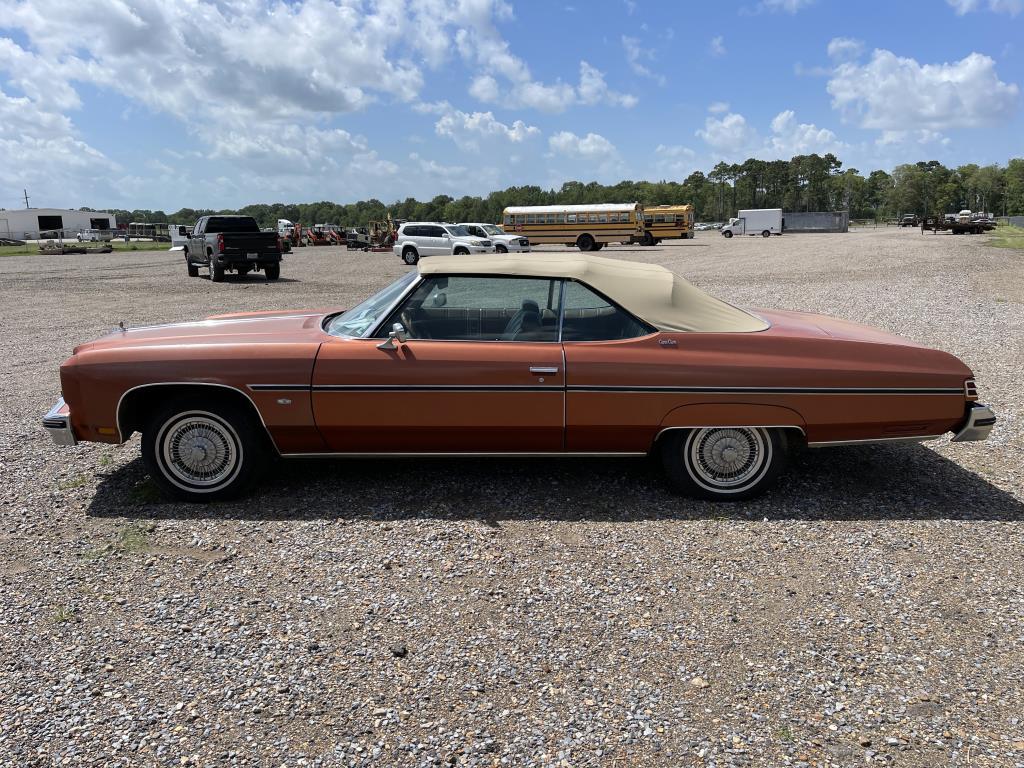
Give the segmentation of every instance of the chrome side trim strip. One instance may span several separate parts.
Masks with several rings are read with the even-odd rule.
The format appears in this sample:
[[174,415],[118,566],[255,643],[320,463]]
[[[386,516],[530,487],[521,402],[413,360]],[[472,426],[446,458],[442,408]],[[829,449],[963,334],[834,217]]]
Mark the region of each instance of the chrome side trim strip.
[[935,435],[911,436],[889,437],[834,441],[820,441],[807,443],[808,447],[814,448],[825,447],[851,446],[878,443],[921,442],[941,438],[942,434]]
[[314,392],[334,391],[353,392],[387,392],[391,391],[406,392],[503,392],[556,392],[564,395],[564,387],[557,383],[548,385],[316,385],[312,387]]
[[370,459],[383,458],[541,458],[564,457],[572,458],[629,457],[640,457],[647,456],[647,452],[574,452],[553,451],[549,452],[340,452],[294,453],[281,454],[282,458],[366,458]]
[[713,394],[717,393],[728,394],[821,394],[830,395],[855,394],[930,395],[954,395],[963,396],[962,388],[895,388],[873,387],[717,387],[695,386],[620,386],[576,385],[567,387],[570,391],[591,392],[656,393],[690,393]]
[[176,381],[174,382],[157,382],[137,385],[128,389],[119,397],[116,412],[116,426],[118,434],[118,441],[124,443],[125,438],[121,423],[121,418],[123,401],[128,394],[137,390],[150,387],[167,386],[197,386],[214,387],[231,390],[240,394],[248,400],[257,414],[271,444],[276,452],[281,455],[261,412],[252,399],[246,392],[236,387],[218,383],[190,381]]
[[306,384],[246,384],[247,388],[253,391],[310,391],[310,385]]
[[[749,387],[613,386],[570,385],[565,387],[556,387],[571,392],[586,392],[636,394],[678,393],[683,394],[753,394],[862,395],[950,395],[964,396],[961,388],[849,388]],[[531,385],[469,385],[447,384],[415,385],[393,384],[346,384],[324,385],[266,384],[248,384],[251,390],[277,390],[300,391],[308,389],[330,391],[388,391],[392,390],[409,391],[427,391],[450,390],[454,391],[539,389],[550,390],[556,386],[538,387]]]

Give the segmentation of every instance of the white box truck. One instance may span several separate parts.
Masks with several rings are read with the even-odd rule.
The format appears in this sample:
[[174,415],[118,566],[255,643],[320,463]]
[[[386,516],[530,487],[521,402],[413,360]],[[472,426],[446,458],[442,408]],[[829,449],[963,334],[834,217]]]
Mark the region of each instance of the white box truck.
[[749,210],[739,210],[737,218],[731,218],[727,224],[720,229],[721,233],[725,238],[730,238],[734,235],[759,235],[766,237],[783,234],[784,221],[781,209],[751,209]]

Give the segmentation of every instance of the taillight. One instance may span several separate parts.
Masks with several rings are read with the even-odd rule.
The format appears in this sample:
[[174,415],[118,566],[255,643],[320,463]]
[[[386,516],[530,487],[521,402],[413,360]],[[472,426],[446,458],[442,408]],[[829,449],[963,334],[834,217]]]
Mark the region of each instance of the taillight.
[[225,249],[223,233],[218,233],[217,238],[217,249],[219,253],[224,253]]
[[971,378],[970,379],[966,379],[964,383],[965,399],[970,401],[974,401],[978,400],[978,393],[975,379]]

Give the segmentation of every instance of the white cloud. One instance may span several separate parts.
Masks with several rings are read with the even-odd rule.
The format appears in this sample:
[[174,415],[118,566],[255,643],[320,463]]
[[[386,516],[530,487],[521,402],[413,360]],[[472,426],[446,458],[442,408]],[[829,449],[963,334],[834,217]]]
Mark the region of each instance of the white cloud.
[[823,128],[818,128],[815,124],[798,123],[793,110],[787,110],[778,114],[771,122],[772,135],[768,138],[766,146],[767,154],[784,160],[796,155],[809,154],[840,153],[847,145],[840,141],[833,131]]
[[986,6],[990,11],[998,13],[1006,13],[1014,17],[1024,9],[1024,0],[988,0],[984,3],[983,0],[947,0],[948,5],[954,8],[958,15],[964,15],[970,12],[976,11]]
[[721,101],[717,101],[710,104],[708,108],[708,111],[713,114],[717,114],[724,113],[729,111],[729,103]]
[[474,79],[471,84],[469,91],[470,95],[482,102],[494,102],[498,100],[500,96],[500,90],[499,85],[496,79],[489,75],[481,75]]
[[711,39],[709,45],[709,50],[712,56],[719,57],[724,56],[727,52],[722,36],[716,36]]
[[88,191],[95,186],[96,177],[104,178],[120,172],[119,166],[101,152],[80,139],[70,119],[30,98],[10,95],[0,89],[0,155],[8,159],[0,165],[0,189],[9,192],[27,187],[40,206],[51,200],[77,200],[79,205],[85,204]]
[[615,91],[609,88],[602,72],[585,61],[580,61],[579,81],[577,86],[560,81],[550,84],[531,80],[527,71],[519,82],[513,82],[508,93],[502,93],[498,81],[488,75],[476,78],[470,88],[470,94],[484,103],[499,103],[505,107],[524,107],[550,113],[560,113],[575,105],[604,105],[630,108],[636,105],[638,99],[632,95]]
[[706,117],[704,128],[696,132],[697,136],[701,138],[713,148],[724,154],[730,155],[743,152],[757,142],[757,132],[750,126],[741,114],[727,113],[722,118]]
[[830,40],[827,47],[827,53],[830,58],[836,60],[846,60],[858,58],[862,54],[864,46],[863,42],[856,39],[844,37],[837,37]]
[[827,85],[833,108],[839,110],[845,118],[856,121],[861,127],[882,130],[908,130],[924,128],[942,130],[957,127],[973,127],[1007,120],[1016,110],[1019,92],[1018,85],[1002,82],[996,73],[994,59],[978,53],[972,53],[958,62],[922,65],[912,58],[899,57],[888,50],[874,50],[869,63],[845,62],[837,67]]
[[949,138],[938,132],[925,129],[920,129],[915,131],[897,131],[889,130],[883,131],[875,143],[878,147],[896,146],[914,142],[921,145],[932,144],[938,144],[942,146],[947,146],[952,142]]
[[516,120],[510,126],[498,121],[491,112],[478,112],[468,113],[457,110],[451,110],[440,118],[435,125],[435,130],[438,135],[451,138],[460,148],[479,151],[481,140],[492,139],[499,139],[514,143],[521,143],[529,139],[540,135],[540,128],[528,125],[523,120]]
[[750,156],[785,159],[802,154],[838,153],[848,146],[840,140],[833,131],[812,124],[798,122],[794,110],[785,110],[774,117],[770,124],[771,134],[763,138],[741,113],[729,113],[719,118],[707,116],[704,128],[695,133],[723,157],[737,159]]
[[786,12],[791,14],[795,14],[800,10],[813,4],[814,0],[762,0],[758,5],[759,10],[774,12]]
[[648,48],[642,46],[639,39],[623,35],[621,40],[629,67],[636,74],[656,81],[661,85],[666,85],[666,78],[662,75],[652,72],[646,65],[641,62],[642,59],[653,60],[653,52]]
[[562,131],[549,137],[549,148],[553,154],[571,156],[602,159],[617,155],[616,147],[607,139],[597,133],[589,133],[585,136],[581,137],[569,131]]
[[[304,195],[312,187],[358,190],[368,172],[388,178],[398,167],[378,155],[365,140],[337,125],[350,113],[378,104],[404,103],[415,106],[428,71],[442,66],[456,54],[458,38],[473,40],[472,50],[488,57],[491,72],[522,78],[529,73],[496,32],[496,23],[511,18],[511,7],[503,0],[194,0],[183,2],[148,0],[112,3],[107,0],[0,0],[0,19],[6,35],[0,38],[0,82],[29,100],[21,112],[36,115],[17,136],[23,153],[7,144],[7,156],[29,159],[50,141],[53,158],[64,154],[93,163],[110,164],[104,156],[81,141],[66,113],[81,108],[80,84],[98,87],[111,104],[129,98],[140,116],[144,110],[177,119],[209,159],[220,162],[224,173],[234,173],[245,194],[274,194],[290,188],[297,175],[305,174]],[[494,94],[497,84],[478,78],[474,89],[485,97]],[[50,124],[60,125],[60,138],[46,135]],[[10,142],[11,121],[5,119],[3,140]],[[46,163],[35,163],[35,187]],[[10,180],[12,171],[0,170]]]

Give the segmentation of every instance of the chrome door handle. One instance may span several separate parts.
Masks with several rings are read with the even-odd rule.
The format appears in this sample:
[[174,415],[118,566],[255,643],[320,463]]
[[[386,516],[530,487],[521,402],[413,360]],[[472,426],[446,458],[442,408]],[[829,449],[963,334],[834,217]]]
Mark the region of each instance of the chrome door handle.
[[529,370],[532,374],[541,375],[556,375],[558,372],[558,367],[549,367],[531,366]]

